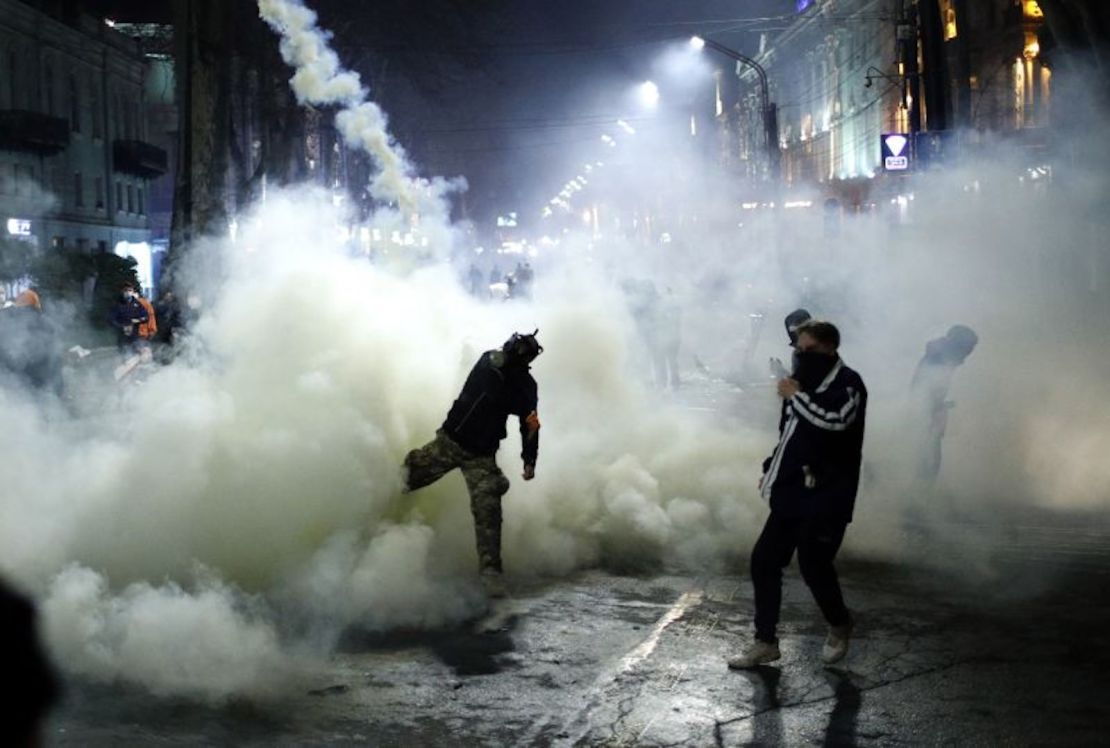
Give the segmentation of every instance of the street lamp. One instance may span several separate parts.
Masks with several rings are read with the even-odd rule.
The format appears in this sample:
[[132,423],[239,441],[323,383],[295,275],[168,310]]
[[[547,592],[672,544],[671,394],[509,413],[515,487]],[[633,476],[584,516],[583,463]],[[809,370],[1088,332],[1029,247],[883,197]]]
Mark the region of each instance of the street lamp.
[[759,79],[762,111],[769,170],[772,179],[776,181],[779,175],[780,159],[778,136],[777,107],[770,100],[768,78],[765,70],[753,59],[711,40],[698,36],[694,36],[689,40],[693,50],[700,51],[707,47],[749,67],[755,71]]

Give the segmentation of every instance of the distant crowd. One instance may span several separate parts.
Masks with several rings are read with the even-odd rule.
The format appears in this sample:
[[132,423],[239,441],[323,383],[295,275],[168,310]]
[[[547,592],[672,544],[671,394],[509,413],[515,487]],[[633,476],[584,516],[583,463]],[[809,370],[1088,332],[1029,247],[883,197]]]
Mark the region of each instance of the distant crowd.
[[[60,329],[58,316],[45,313],[41,289],[32,285],[9,299],[5,290],[0,287],[0,372],[35,389],[61,394],[66,330]],[[156,352],[160,352],[162,359],[168,357],[188,318],[187,311],[190,307],[180,305],[173,291],[164,292],[155,303],[143,296],[133,283],[125,283],[107,312],[104,321],[115,331],[116,347],[123,358],[122,367],[116,369],[116,379],[120,380],[132,373],[140,364],[154,360]],[[82,358],[91,351],[75,344],[68,350],[78,358]]]

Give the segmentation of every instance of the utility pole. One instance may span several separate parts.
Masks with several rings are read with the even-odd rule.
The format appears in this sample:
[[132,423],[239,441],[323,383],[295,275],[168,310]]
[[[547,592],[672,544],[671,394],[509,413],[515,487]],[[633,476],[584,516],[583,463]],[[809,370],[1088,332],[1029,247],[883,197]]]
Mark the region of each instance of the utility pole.
[[777,107],[770,99],[768,76],[762,66],[753,59],[712,40],[696,36],[691,39],[691,44],[697,49],[707,47],[743,64],[755,71],[760,84],[761,112],[768,163],[769,180],[777,182],[780,175],[781,154],[779,147]]

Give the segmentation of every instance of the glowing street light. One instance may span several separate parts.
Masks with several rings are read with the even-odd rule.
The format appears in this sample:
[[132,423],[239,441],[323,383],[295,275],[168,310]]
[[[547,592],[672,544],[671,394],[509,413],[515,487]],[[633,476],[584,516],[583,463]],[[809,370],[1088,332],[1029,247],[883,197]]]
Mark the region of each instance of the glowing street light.
[[640,100],[646,107],[653,108],[657,106],[659,102],[660,96],[659,87],[651,80],[641,83],[638,90]]
[[689,42],[691,47],[696,51],[701,51],[705,46],[705,41],[702,37],[695,35],[690,38]]

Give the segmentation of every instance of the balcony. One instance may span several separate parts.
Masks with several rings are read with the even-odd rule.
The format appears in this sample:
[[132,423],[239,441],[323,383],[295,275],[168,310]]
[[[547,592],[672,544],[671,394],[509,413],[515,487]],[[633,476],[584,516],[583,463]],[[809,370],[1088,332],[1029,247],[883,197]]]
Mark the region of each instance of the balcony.
[[0,115],[0,149],[30,152],[45,156],[54,155],[64,150],[69,145],[70,133],[69,124],[66,119],[28,110],[1,110]]
[[135,140],[114,140],[113,145],[114,170],[144,178],[155,178],[167,173],[167,154],[165,150],[146,142]]

